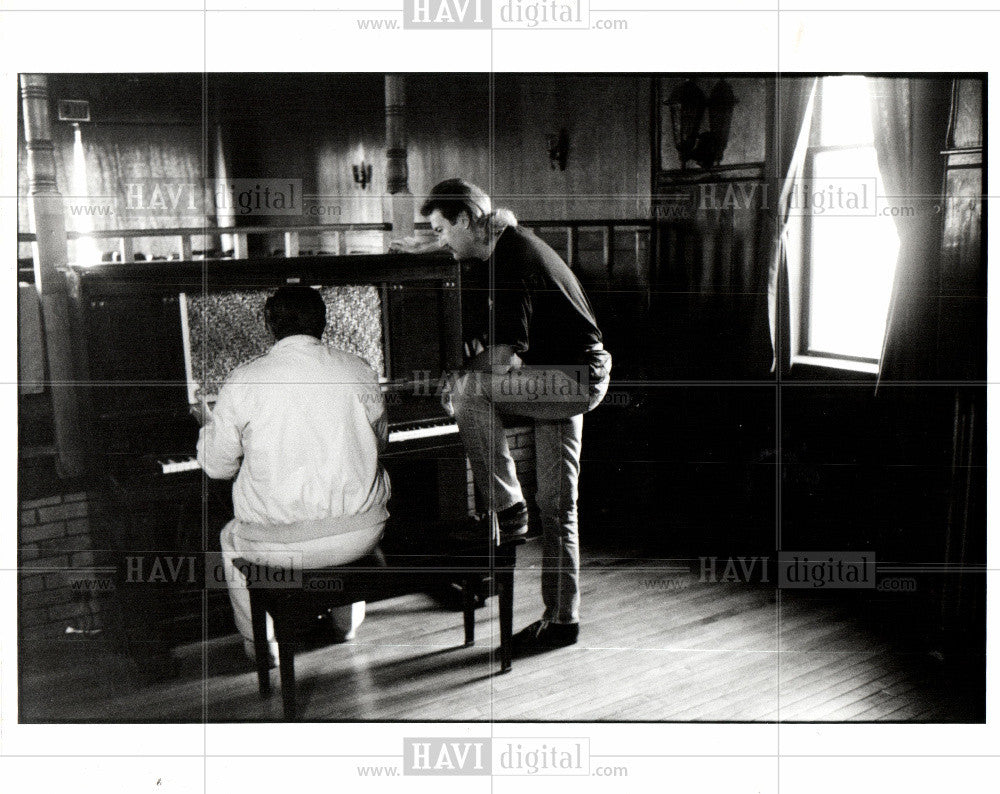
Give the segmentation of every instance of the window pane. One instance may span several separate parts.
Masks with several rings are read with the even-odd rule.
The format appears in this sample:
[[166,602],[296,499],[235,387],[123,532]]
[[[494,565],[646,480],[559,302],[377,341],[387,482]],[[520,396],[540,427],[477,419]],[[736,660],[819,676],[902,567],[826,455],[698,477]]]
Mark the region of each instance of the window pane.
[[[76,212],[70,212],[71,221],[75,231],[86,233],[94,230],[94,222],[89,212],[97,205],[87,197],[91,195],[88,185],[86,162],[81,129],[78,124],[74,124],[74,136],[71,185]],[[73,263],[87,265],[95,264],[101,261],[101,253],[91,236],[81,236],[70,247]]]
[[820,146],[860,144],[872,145],[873,138],[867,82],[864,76],[848,76],[844,77],[823,78],[821,86],[821,99]]
[[810,217],[810,239],[809,244],[810,275],[808,351],[879,360],[899,243],[893,219],[876,202],[876,194],[884,194],[873,147],[858,149],[816,153],[813,159],[813,177],[802,200]]

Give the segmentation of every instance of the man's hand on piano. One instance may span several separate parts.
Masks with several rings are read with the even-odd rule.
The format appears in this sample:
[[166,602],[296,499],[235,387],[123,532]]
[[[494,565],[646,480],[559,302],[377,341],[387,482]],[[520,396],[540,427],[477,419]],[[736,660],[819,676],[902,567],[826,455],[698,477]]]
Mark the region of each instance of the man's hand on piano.
[[194,417],[200,426],[204,426],[211,416],[211,409],[207,402],[203,400],[191,405],[189,410],[190,414]]
[[433,252],[443,250],[443,247],[438,240],[414,237],[408,237],[391,240],[389,244],[389,251],[402,253],[417,254]]
[[483,372],[496,375],[504,375],[519,369],[523,366],[523,361],[510,345],[497,344],[486,348],[468,362],[468,370]]
[[454,416],[454,409],[452,403],[451,395],[453,392],[460,373],[450,372],[442,372],[440,383],[441,404],[448,416]]

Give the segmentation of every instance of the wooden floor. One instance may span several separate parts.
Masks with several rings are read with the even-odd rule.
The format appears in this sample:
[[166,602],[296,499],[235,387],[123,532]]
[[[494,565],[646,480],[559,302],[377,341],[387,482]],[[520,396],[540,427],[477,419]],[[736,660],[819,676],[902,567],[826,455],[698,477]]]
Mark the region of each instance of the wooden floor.
[[[976,721],[983,705],[949,684],[927,654],[901,649],[865,630],[842,596],[819,598],[765,586],[703,583],[675,563],[584,556],[583,601],[585,612],[580,644],[516,662],[511,674],[497,675],[495,599],[478,612],[476,647],[462,648],[461,615],[420,594],[370,605],[367,619],[354,642],[317,648],[297,656],[300,712],[304,720],[613,721]],[[177,650],[182,674],[167,684],[141,685],[133,662],[110,653],[104,639],[67,639],[21,646],[20,721],[218,722],[281,720],[280,696],[263,702],[237,636]],[[539,617],[538,544],[532,541],[518,560],[514,629]]]

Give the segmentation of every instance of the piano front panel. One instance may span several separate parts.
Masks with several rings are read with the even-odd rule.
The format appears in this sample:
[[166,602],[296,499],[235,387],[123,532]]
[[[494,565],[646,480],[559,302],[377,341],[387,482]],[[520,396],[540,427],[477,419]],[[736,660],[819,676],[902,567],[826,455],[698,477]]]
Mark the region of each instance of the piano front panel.
[[439,377],[443,367],[450,366],[450,334],[442,333],[448,310],[449,288],[442,289],[440,282],[423,282],[409,285],[397,284],[389,285],[386,292],[387,311],[386,320],[389,326],[388,342],[391,378],[395,381],[410,381],[421,378],[428,372],[433,379]]
[[198,428],[188,413],[178,300],[176,295],[137,292],[133,294],[116,293],[88,296],[84,300],[82,315],[88,370],[87,400],[92,442],[102,466],[127,469],[135,458],[150,454],[193,450]]
[[116,296],[92,300],[88,310],[86,326],[91,387],[90,395],[94,417],[97,422],[96,432],[101,440],[118,425],[122,432],[137,435],[131,427],[133,420],[169,407],[178,408],[186,405],[183,354],[179,341],[180,330],[177,302],[160,296],[137,295],[131,298]]
[[[421,432],[420,438],[391,442],[383,460],[390,477],[392,492],[389,508],[391,515],[382,546],[390,558],[394,551],[405,549],[408,554],[419,553],[422,541],[433,541],[424,534],[443,521],[461,520],[469,513],[468,479],[466,458],[456,426],[452,423],[430,425],[401,432]],[[431,436],[428,432],[443,429],[447,432]],[[441,546],[439,540],[430,545]]]
[[88,340],[88,362],[90,379],[99,382],[106,381],[122,383],[125,390],[142,386],[147,382],[184,384],[185,376],[179,309],[177,295],[137,294],[130,295],[118,294],[90,297],[84,307],[86,336]]

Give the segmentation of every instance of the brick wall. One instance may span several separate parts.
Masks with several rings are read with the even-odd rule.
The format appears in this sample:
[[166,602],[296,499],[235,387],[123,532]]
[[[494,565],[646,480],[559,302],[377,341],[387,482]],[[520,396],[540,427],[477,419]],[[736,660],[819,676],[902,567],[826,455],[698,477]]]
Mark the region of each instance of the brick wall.
[[88,494],[84,492],[70,492],[20,502],[19,510],[18,567],[19,628],[21,636],[49,637],[64,634],[68,625],[81,630],[95,628],[99,599],[78,582],[98,576],[92,570],[95,560],[92,546],[89,520],[90,508]]

